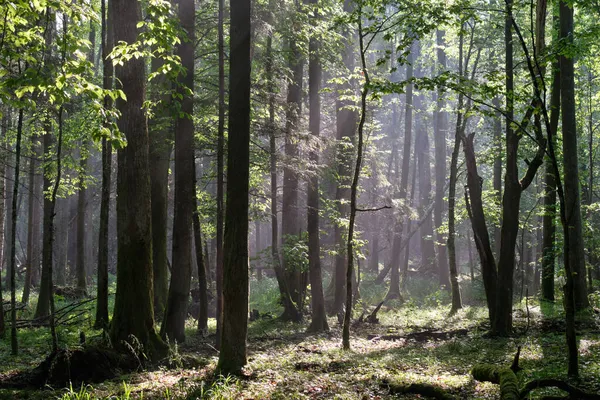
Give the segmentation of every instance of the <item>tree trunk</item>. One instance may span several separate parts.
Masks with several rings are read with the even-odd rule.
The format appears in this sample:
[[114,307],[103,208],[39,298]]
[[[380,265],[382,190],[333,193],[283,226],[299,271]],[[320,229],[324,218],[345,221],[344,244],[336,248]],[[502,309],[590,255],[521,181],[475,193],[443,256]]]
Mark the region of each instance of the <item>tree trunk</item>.
[[[108,305],[108,270],[109,236],[110,193],[111,181],[112,155],[112,146],[110,142],[107,138],[102,138],[102,180],[100,214],[98,248],[97,281],[97,298],[96,307],[95,328],[106,328],[109,322]],[[102,49],[103,69],[103,89],[112,89],[113,83],[113,68],[112,61],[108,58],[113,46],[113,27],[112,20],[113,16],[112,1],[108,0],[102,0],[101,6],[102,20]],[[106,109],[112,107],[112,101],[109,95],[104,98],[104,105]]]
[[[582,234],[582,225],[580,203],[577,128],[575,101],[574,68],[574,62],[572,57],[561,54],[560,59],[560,77],[561,107],[563,143],[564,187],[566,220],[568,224],[569,246],[565,255],[569,260],[570,269],[573,276],[573,287],[575,298],[575,310],[579,311],[589,307],[586,282],[586,268],[584,254],[584,246]],[[563,1],[560,1],[560,39],[572,44],[574,31],[573,14],[573,9]]]
[[230,40],[230,54],[229,138],[227,162],[227,198],[225,218],[223,280],[223,314],[221,344],[217,369],[222,375],[239,374],[246,363],[246,349],[249,283],[248,278],[248,218],[250,122],[250,96],[251,74],[250,46],[251,28],[251,5],[249,0],[231,0]]
[[[349,214],[350,187],[352,180],[352,176],[355,137],[358,120],[358,115],[355,108],[355,102],[351,100],[342,100],[338,98],[336,102],[336,138],[338,142],[337,147],[337,175],[335,202],[340,219],[348,218]],[[335,269],[333,277],[334,289],[334,300],[330,310],[330,314],[336,314],[343,310],[346,294],[345,288],[347,263],[346,242],[343,235],[345,228],[342,223],[334,223],[334,237],[336,249],[335,262]],[[350,75],[355,68],[353,43],[354,35],[353,31],[349,29],[345,34],[342,56],[345,69]],[[338,89],[345,96],[353,92],[352,82],[346,80]],[[353,6],[351,1],[345,0],[344,5],[344,12],[352,12]]]
[[[194,192],[193,202],[193,227],[196,258],[198,278],[199,304],[198,330],[202,336],[206,336],[208,333],[208,285],[206,265],[202,248],[203,245],[201,232],[200,217],[198,210],[197,198]],[[197,174],[194,170],[193,185],[195,189],[197,186]]]
[[[543,227],[543,235],[542,276],[542,291],[541,295],[542,299],[549,301],[554,301],[555,257],[556,205],[556,179],[554,169],[550,160],[547,156],[544,179],[544,204]],[[555,134],[553,138],[555,142],[551,145],[556,146],[556,132],[558,131],[558,127],[560,111],[560,70],[558,60],[553,64],[552,73],[552,81],[550,105],[550,119],[551,129]]]
[[[307,224],[309,247],[309,273],[311,289],[311,297],[312,319],[308,330],[312,332],[329,331],[328,326],[322,282],[319,233],[319,198],[318,177],[315,173],[308,182],[307,206]],[[321,111],[320,104],[321,68],[319,54],[320,43],[314,35],[309,42],[309,129],[311,134],[317,138],[320,134]],[[314,151],[310,153],[311,162],[318,163],[318,153]],[[310,0],[311,6],[317,6],[317,0]],[[317,16],[317,9],[312,10]],[[316,17],[312,21],[316,23]]]
[[[304,61],[297,43],[293,39],[290,44],[291,51],[289,65],[293,75],[288,85],[286,123],[285,153],[289,163],[295,162],[298,156],[298,148],[296,142],[296,135],[299,128],[299,118],[301,114],[302,98],[302,81]],[[290,263],[284,253],[283,262],[278,273],[281,278],[279,283],[282,302],[284,309],[281,319],[296,322],[302,321],[302,313],[304,293],[304,273]],[[300,232],[298,210],[298,175],[295,170],[295,166],[285,165],[284,170],[284,176],[282,206],[282,232],[284,244],[290,241],[297,240]],[[316,249],[318,256],[318,232],[314,230],[319,224],[315,225],[313,220],[313,224],[308,227],[309,235],[309,259],[314,260]],[[312,200],[313,204],[307,204],[308,212],[318,212],[318,199],[314,205],[315,196],[308,193],[308,201]],[[319,185],[315,174],[309,181],[308,190],[310,191],[313,184]],[[311,211],[311,206],[317,208]],[[313,153],[313,159],[317,155]],[[314,186],[316,191],[318,186]]]
[[40,227],[38,202],[39,200],[38,180],[36,179],[37,159],[38,155],[37,146],[37,136],[33,136],[31,140],[31,151],[32,155],[30,159],[29,168],[28,187],[29,191],[28,196],[28,221],[27,258],[27,266],[22,297],[22,303],[27,304],[29,303],[30,292],[31,286],[36,284],[37,279],[37,271],[39,267],[39,227]]
[[[125,134],[128,145],[118,151],[117,198],[117,237],[118,243],[117,266],[117,286],[114,311],[110,335],[113,346],[120,349],[128,348],[124,343],[131,340],[132,334],[143,347],[145,354],[151,359],[157,359],[165,353],[167,347],[154,330],[152,253],[151,190],[149,172],[148,133],[145,114],[142,107],[145,99],[145,67],[143,58],[134,58],[115,68],[116,78],[121,84],[127,101],[117,100],[117,107],[121,114],[118,122],[120,131]],[[141,3],[124,0],[114,0],[114,41],[136,42],[138,34],[136,25],[141,19]]]
[[87,167],[87,160],[88,154],[87,143],[81,143],[80,152],[80,167],[78,183],[77,216],[76,225],[77,223],[76,252],[76,285],[78,292],[83,295],[87,295],[87,285],[85,260],[86,242],[86,231],[85,227],[86,209],[86,197],[85,178]]
[[[437,252],[437,266],[439,277],[439,283],[444,286],[449,287],[450,283],[449,278],[448,256],[447,249],[445,245],[445,235],[440,231],[443,224],[443,216],[446,206],[446,202],[444,198],[445,193],[444,189],[446,181],[446,154],[447,150],[446,139],[448,127],[448,118],[447,113],[442,109],[446,106],[443,91],[439,88],[436,97],[436,104],[434,114],[435,175],[435,197],[434,220],[434,227],[436,231]],[[445,48],[445,32],[437,29],[436,33],[438,73],[445,71],[447,67]]]
[[363,157],[363,132],[366,119],[367,103],[367,98],[370,82],[369,75],[366,63],[366,49],[364,45],[364,38],[362,26],[362,17],[361,10],[359,7],[358,30],[361,65],[364,81],[361,93],[361,109],[360,118],[358,126],[358,140],[356,150],[356,158],[350,194],[350,207],[349,224],[347,240],[347,259],[346,282],[346,300],[343,327],[343,349],[350,350],[350,341],[349,333],[353,304],[352,300],[353,294],[352,290],[354,270],[353,266],[354,254],[353,248],[354,244],[354,228],[357,209],[357,195]]
[[[409,83],[406,87],[405,121],[404,128],[404,142],[401,178],[398,193],[398,199],[405,200],[407,191],[411,153],[413,105],[413,84]],[[395,223],[390,263],[391,269],[391,276],[390,287],[386,295],[386,299],[391,299],[400,297],[400,261],[403,225],[403,216],[396,216],[397,222]],[[413,44],[407,57],[406,80],[409,81],[413,78],[413,61],[418,48],[418,42]]]
[[[462,304],[458,279],[456,255],[456,239],[455,216],[456,192],[456,188],[458,169],[458,158],[460,150],[460,131],[463,124],[462,116],[462,94],[459,94],[457,122],[455,141],[451,159],[450,170],[448,202],[448,237],[447,242],[449,262],[449,268],[452,299],[452,303],[450,313],[452,315],[462,308]],[[462,48],[462,34],[461,36],[461,50]],[[459,57],[462,59],[462,53]]]
[[[0,223],[0,244],[4,244],[5,236],[5,209],[6,187],[5,181],[8,168],[6,163],[7,155],[7,150],[8,116],[9,110],[7,106],[6,108],[2,109],[3,113],[0,124],[1,133],[0,140]],[[0,312],[0,338],[5,338],[5,323],[4,312]],[[5,246],[1,245],[0,248],[0,277],[2,270],[2,265],[4,258]],[[3,298],[2,281],[0,278],[0,304],[3,304]]]
[[167,304],[161,334],[165,339],[174,340],[180,343],[185,341],[185,322],[187,315],[187,308],[190,290],[192,267],[192,225],[195,201],[194,125],[193,119],[194,59],[195,31],[195,5],[194,0],[178,0],[178,14],[181,26],[187,34],[176,48],[176,54],[180,57],[182,65],[186,72],[178,77],[178,93],[182,96],[180,114],[175,123],[175,173],[174,208],[172,264],[172,272]]
[[11,349],[12,355],[18,355],[18,346],[16,320],[16,284],[15,280],[16,266],[16,238],[17,206],[19,183],[20,168],[21,148],[23,125],[23,108],[19,109],[18,118],[17,133],[15,155],[15,170],[13,190],[12,205],[11,213],[12,217],[11,224],[11,235],[10,239],[11,255],[10,263],[11,267],[10,271],[11,309]]
[[[156,101],[162,101],[154,118],[149,120],[150,140],[149,146],[151,193],[152,197],[151,206],[152,230],[153,291],[153,301],[155,318],[162,319],[166,306],[169,286],[168,235],[169,171],[172,147],[171,116],[167,109],[170,96],[163,93],[170,89],[166,77],[159,77],[151,88]],[[153,71],[157,71],[162,65],[162,61],[158,58],[153,58],[151,67]]]
[[216,318],[217,322],[216,335],[216,347],[220,349],[220,342],[222,334],[223,300],[223,264],[224,260],[223,245],[224,211],[224,165],[225,143],[225,58],[224,35],[224,19],[225,5],[224,0],[218,0],[218,43],[217,47],[218,55],[218,74],[219,94],[218,113],[217,162],[216,217],[216,264],[215,268],[216,282]]

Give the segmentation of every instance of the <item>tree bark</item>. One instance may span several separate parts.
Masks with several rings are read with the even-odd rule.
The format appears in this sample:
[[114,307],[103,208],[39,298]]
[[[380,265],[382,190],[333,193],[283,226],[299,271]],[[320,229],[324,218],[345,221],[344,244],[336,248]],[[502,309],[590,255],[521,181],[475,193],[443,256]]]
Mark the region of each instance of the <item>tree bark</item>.
[[[444,95],[442,90],[438,89],[436,96],[436,103],[434,113],[435,176],[435,197],[434,220],[434,227],[436,231],[437,255],[437,266],[439,277],[439,284],[448,287],[450,284],[449,277],[448,254],[444,235],[440,230],[443,223],[443,215],[447,205],[444,196],[445,192],[444,190],[446,179],[446,154],[447,150],[446,139],[448,127],[448,118],[447,114],[443,109],[445,105]],[[445,32],[437,29],[436,33],[437,53],[438,73],[445,71],[447,67],[445,48]]]
[[[566,218],[570,245],[565,255],[569,259],[570,269],[573,276],[573,287],[575,298],[575,310],[579,311],[589,307],[586,282],[586,270],[582,232],[582,228],[579,181],[577,129],[575,102],[574,63],[572,57],[561,54],[560,59],[561,120],[563,140],[564,189]],[[573,9],[565,1],[560,1],[559,11],[560,15],[560,39],[572,45],[574,28],[573,17]]]
[[85,262],[86,240],[85,217],[86,219],[86,197],[85,178],[87,167],[87,160],[88,154],[87,144],[84,140],[80,148],[80,168],[78,180],[78,189],[77,208],[76,227],[77,231],[76,242],[76,287],[81,295],[87,295],[87,281],[86,276],[87,274]]
[[12,205],[11,213],[12,217],[11,224],[11,235],[10,239],[11,255],[10,263],[11,267],[10,272],[10,285],[11,297],[10,301],[11,307],[11,351],[12,355],[18,355],[18,345],[16,321],[16,284],[15,280],[16,270],[16,224],[18,216],[17,213],[17,205],[19,190],[20,161],[21,155],[21,147],[24,112],[20,107],[18,115],[17,135],[15,153],[15,170],[13,190]]
[[[304,61],[299,47],[295,40],[291,40],[290,45],[289,66],[293,75],[288,85],[286,121],[285,150],[288,165],[284,166],[282,205],[282,234],[284,243],[298,239],[300,231],[298,209],[298,175],[294,166],[289,165],[297,160],[298,150],[296,135],[299,128],[299,119],[301,114],[302,100],[302,81]],[[299,322],[303,319],[302,313],[304,294],[304,288],[305,274],[290,262],[284,254],[282,264],[278,273],[281,278],[279,283],[282,302],[284,309],[281,319],[295,322]],[[318,227],[318,221],[316,225],[312,224],[308,229],[309,233],[309,259],[314,260],[315,242],[318,248],[318,232],[313,230]],[[311,211],[311,206],[315,208],[314,197],[309,193],[307,197],[314,204],[307,204],[309,214],[313,211],[318,212],[318,196],[316,205],[317,209]],[[308,190],[310,191],[313,184],[318,185],[318,180],[314,174],[309,181]],[[317,153],[313,153],[311,161],[313,161]],[[316,170],[311,173],[316,174]],[[314,190],[318,190],[316,185]]]
[[[170,96],[163,93],[169,89],[166,77],[160,76],[151,88],[156,101],[162,102],[154,118],[149,120],[150,140],[149,148],[151,193],[152,247],[153,275],[153,301],[155,318],[159,319],[163,317],[166,306],[169,286],[168,247],[168,221],[169,183],[168,179],[172,146],[171,117],[167,109]],[[151,67],[153,71],[157,71],[162,65],[160,58],[153,58]]]
[[[117,237],[118,243],[117,266],[117,287],[110,335],[113,346],[119,349],[126,349],[124,343],[130,341],[132,334],[143,347],[145,354],[151,359],[157,359],[165,353],[167,347],[155,331],[153,305],[152,233],[151,212],[151,188],[149,176],[149,141],[145,115],[142,107],[145,99],[145,67],[143,58],[134,58],[115,68],[116,77],[128,101],[117,100],[117,107],[121,114],[118,124],[120,129],[125,135],[128,145],[118,151],[117,198]],[[141,19],[141,3],[124,0],[114,0],[114,42],[134,43],[137,39],[138,33],[136,26]]]
[[[308,330],[312,332],[320,332],[329,330],[326,313],[322,282],[319,231],[319,196],[318,177],[316,173],[308,182],[307,207],[307,225],[309,245],[309,274],[311,289],[311,297],[312,319]],[[320,43],[314,36],[309,39],[309,129],[311,134],[317,138],[320,134],[321,110],[320,97],[321,75],[322,73],[319,54]],[[310,154],[312,162],[318,163],[318,153],[314,151]],[[317,6],[317,0],[310,0],[310,5]],[[315,8],[313,20],[316,20],[318,13]]]
[[27,267],[25,276],[25,280],[22,297],[22,303],[28,304],[30,295],[31,286],[36,284],[37,278],[37,271],[39,268],[39,229],[40,225],[39,216],[39,208],[37,203],[39,194],[38,185],[38,180],[36,176],[37,162],[38,153],[37,146],[37,134],[31,138],[31,156],[29,164],[28,189],[29,189],[28,198],[28,216],[27,231],[28,235],[27,244]]
[[167,304],[161,334],[165,338],[179,342],[185,341],[185,322],[187,315],[187,308],[190,291],[192,268],[192,227],[195,199],[194,125],[193,120],[194,63],[195,27],[195,5],[194,0],[178,0],[178,14],[181,26],[186,33],[186,37],[181,38],[181,42],[176,49],[176,53],[180,58],[185,72],[178,77],[178,93],[182,96],[180,114],[175,123],[176,132],[175,137],[175,171],[174,208],[172,264],[172,271]]
[[[7,106],[3,111],[3,114],[0,123],[1,134],[0,139],[0,222],[0,244],[5,244],[5,217],[6,179],[6,174],[8,167],[6,163],[7,155],[7,147],[8,119],[9,110]],[[5,338],[5,321],[4,312],[0,312],[0,338]],[[2,266],[4,258],[5,246],[0,246],[0,276],[2,271]],[[3,304],[3,300],[2,279],[0,279],[0,304]]]
[[[552,162],[547,156],[546,161],[544,180],[544,207],[543,224],[542,285],[542,291],[541,295],[542,299],[549,301],[554,301],[555,257],[556,207],[556,178]],[[552,73],[552,81],[550,105],[550,122],[552,132],[556,133],[558,129],[560,110],[560,70],[558,60],[553,64]],[[556,134],[552,137],[556,142]],[[555,147],[557,145],[555,141],[552,145]]]
[[224,211],[224,165],[225,143],[225,55],[224,36],[224,19],[225,5],[224,0],[219,0],[218,5],[218,44],[217,48],[218,54],[219,109],[217,148],[217,194],[216,205],[217,209],[216,224],[216,265],[215,269],[216,281],[216,317],[217,321],[216,344],[218,349],[220,346],[223,311],[223,264],[224,260],[223,245]]
[[227,160],[227,198],[225,218],[223,280],[223,316],[220,352],[217,369],[222,375],[239,374],[246,363],[246,349],[249,283],[248,276],[248,213],[250,122],[250,101],[251,67],[250,53],[251,37],[251,5],[249,0],[231,0],[230,38],[230,73],[229,120],[228,124],[229,142]]
[[[108,327],[109,318],[108,309],[108,270],[109,236],[110,193],[111,183],[112,155],[112,147],[111,142],[106,138],[102,138],[102,180],[100,214],[98,248],[97,281],[97,298],[96,307],[95,328],[104,328]],[[102,20],[102,49],[103,69],[103,89],[112,89],[113,83],[113,68],[112,61],[108,58],[113,46],[112,1],[108,0],[102,0],[101,6]],[[108,108],[112,107],[112,101],[109,95],[104,98],[104,106]]]
[[[406,196],[410,166],[412,135],[413,99],[413,84],[409,83],[406,87],[405,121],[404,128],[404,143],[400,184],[397,197],[401,200],[406,200]],[[390,263],[391,269],[391,276],[390,287],[386,295],[386,299],[391,299],[400,297],[400,261],[403,225],[403,217],[397,215],[398,221],[395,223]],[[418,47],[418,43],[413,43],[409,55],[407,56],[406,79],[409,82],[413,77],[413,61],[415,57],[414,53]]]

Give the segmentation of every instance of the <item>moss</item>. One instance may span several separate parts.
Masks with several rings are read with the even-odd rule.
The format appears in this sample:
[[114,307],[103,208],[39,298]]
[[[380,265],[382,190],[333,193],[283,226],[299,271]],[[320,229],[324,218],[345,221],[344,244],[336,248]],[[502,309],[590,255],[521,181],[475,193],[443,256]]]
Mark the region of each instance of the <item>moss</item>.
[[514,372],[508,367],[498,367],[486,364],[478,364],[473,367],[472,374],[475,379],[479,381],[485,381],[501,385],[500,386],[501,396],[501,400],[517,400],[520,398],[518,381]]

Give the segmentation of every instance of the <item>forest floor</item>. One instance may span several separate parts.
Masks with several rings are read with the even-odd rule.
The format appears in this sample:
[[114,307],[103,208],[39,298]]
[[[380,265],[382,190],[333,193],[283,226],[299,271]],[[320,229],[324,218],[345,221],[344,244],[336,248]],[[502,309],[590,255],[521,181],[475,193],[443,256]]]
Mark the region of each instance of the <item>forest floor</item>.
[[[559,303],[542,305],[529,298],[529,304],[515,304],[515,336],[505,339],[487,338],[486,309],[469,305],[452,317],[448,317],[448,307],[436,304],[418,305],[411,302],[383,308],[379,315],[381,324],[356,323],[351,330],[351,351],[341,351],[341,330],[334,318],[329,320],[331,332],[312,336],[305,333],[307,325],[286,323],[273,319],[261,319],[250,323],[248,342],[248,364],[244,379],[216,377],[212,374],[217,360],[217,353],[213,346],[214,334],[205,339],[196,333],[194,320],[190,319],[186,344],[172,347],[171,364],[178,365],[183,358],[190,356],[201,361],[200,367],[189,369],[178,367],[135,372],[99,384],[76,386],[70,389],[48,387],[42,390],[0,389],[0,399],[305,399],[376,399],[395,398],[412,399],[423,398],[416,395],[391,396],[388,383],[429,383],[443,388],[460,399],[499,399],[499,386],[475,381],[470,374],[471,367],[479,363],[490,363],[502,366],[510,366],[517,347],[522,346],[519,379],[521,383],[538,378],[565,378],[567,362],[562,308]],[[19,370],[35,367],[49,351],[50,338],[46,328],[20,330],[20,356],[11,357],[9,339],[0,340],[0,380]],[[600,393],[600,317],[591,314],[581,325],[578,334],[581,371],[581,379],[572,382],[588,391]],[[77,347],[80,328],[60,329],[61,344]],[[561,393],[554,390],[537,390],[532,398]],[[88,338],[101,335],[100,331],[89,330]]]

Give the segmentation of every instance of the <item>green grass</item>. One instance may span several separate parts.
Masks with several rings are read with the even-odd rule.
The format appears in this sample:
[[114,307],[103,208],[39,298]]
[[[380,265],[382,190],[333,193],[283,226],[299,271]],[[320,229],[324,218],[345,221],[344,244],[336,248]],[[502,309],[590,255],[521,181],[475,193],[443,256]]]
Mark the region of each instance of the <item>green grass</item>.
[[[447,295],[423,283],[409,288],[405,302],[385,304],[379,315],[381,325],[354,325],[351,330],[352,351],[341,351],[341,333],[335,317],[329,320],[331,333],[310,336],[305,333],[309,320],[301,324],[284,323],[276,319],[260,319],[250,324],[248,334],[248,362],[245,379],[213,377],[218,354],[214,347],[214,335],[204,338],[196,333],[196,321],[189,319],[186,324],[187,342],[182,344],[171,344],[174,368],[140,372],[119,377],[112,381],[63,389],[48,389],[41,392],[0,390],[0,398],[23,399],[172,399],[381,399],[390,397],[384,382],[414,383],[423,382],[441,386],[461,398],[470,399],[498,398],[498,386],[474,381],[469,373],[473,365],[484,362],[499,365],[509,365],[518,345],[522,346],[520,382],[543,377],[566,377],[566,348],[563,330],[545,331],[548,326],[559,326],[565,317],[560,302],[540,304],[535,298],[515,304],[515,327],[518,334],[508,339],[490,339],[485,337],[487,326],[487,310],[478,304],[482,298],[476,299],[452,317],[448,317],[449,306],[442,305]],[[50,349],[50,337],[47,328],[19,330],[21,351],[18,357],[10,357],[10,343],[5,339],[0,341],[0,376],[5,376],[15,370],[35,366]],[[581,315],[588,320],[587,326],[597,328],[581,330],[579,338],[581,374],[580,384],[591,390],[600,391],[600,336],[598,315]],[[277,316],[282,309],[277,303],[278,293],[276,281],[270,277],[259,281],[251,280],[251,308]],[[443,340],[419,342],[411,340],[368,340],[367,335],[403,335],[428,329],[452,330],[467,329],[469,335]],[[77,346],[80,330],[84,331],[89,339],[102,333],[92,329],[94,310],[93,306],[81,326],[59,328],[61,346]],[[359,316],[363,307],[370,309],[385,295],[385,287],[370,286],[365,278],[361,288],[362,302],[354,313]],[[192,358],[200,361],[194,368],[186,368],[183,360]],[[547,390],[534,392],[535,396],[550,395],[558,392]],[[210,333],[214,333],[215,322],[213,318],[209,322]],[[19,318],[28,318],[30,311],[23,311]],[[407,395],[399,398],[414,399],[419,398]],[[468,280],[461,284],[466,288],[469,284]]]

